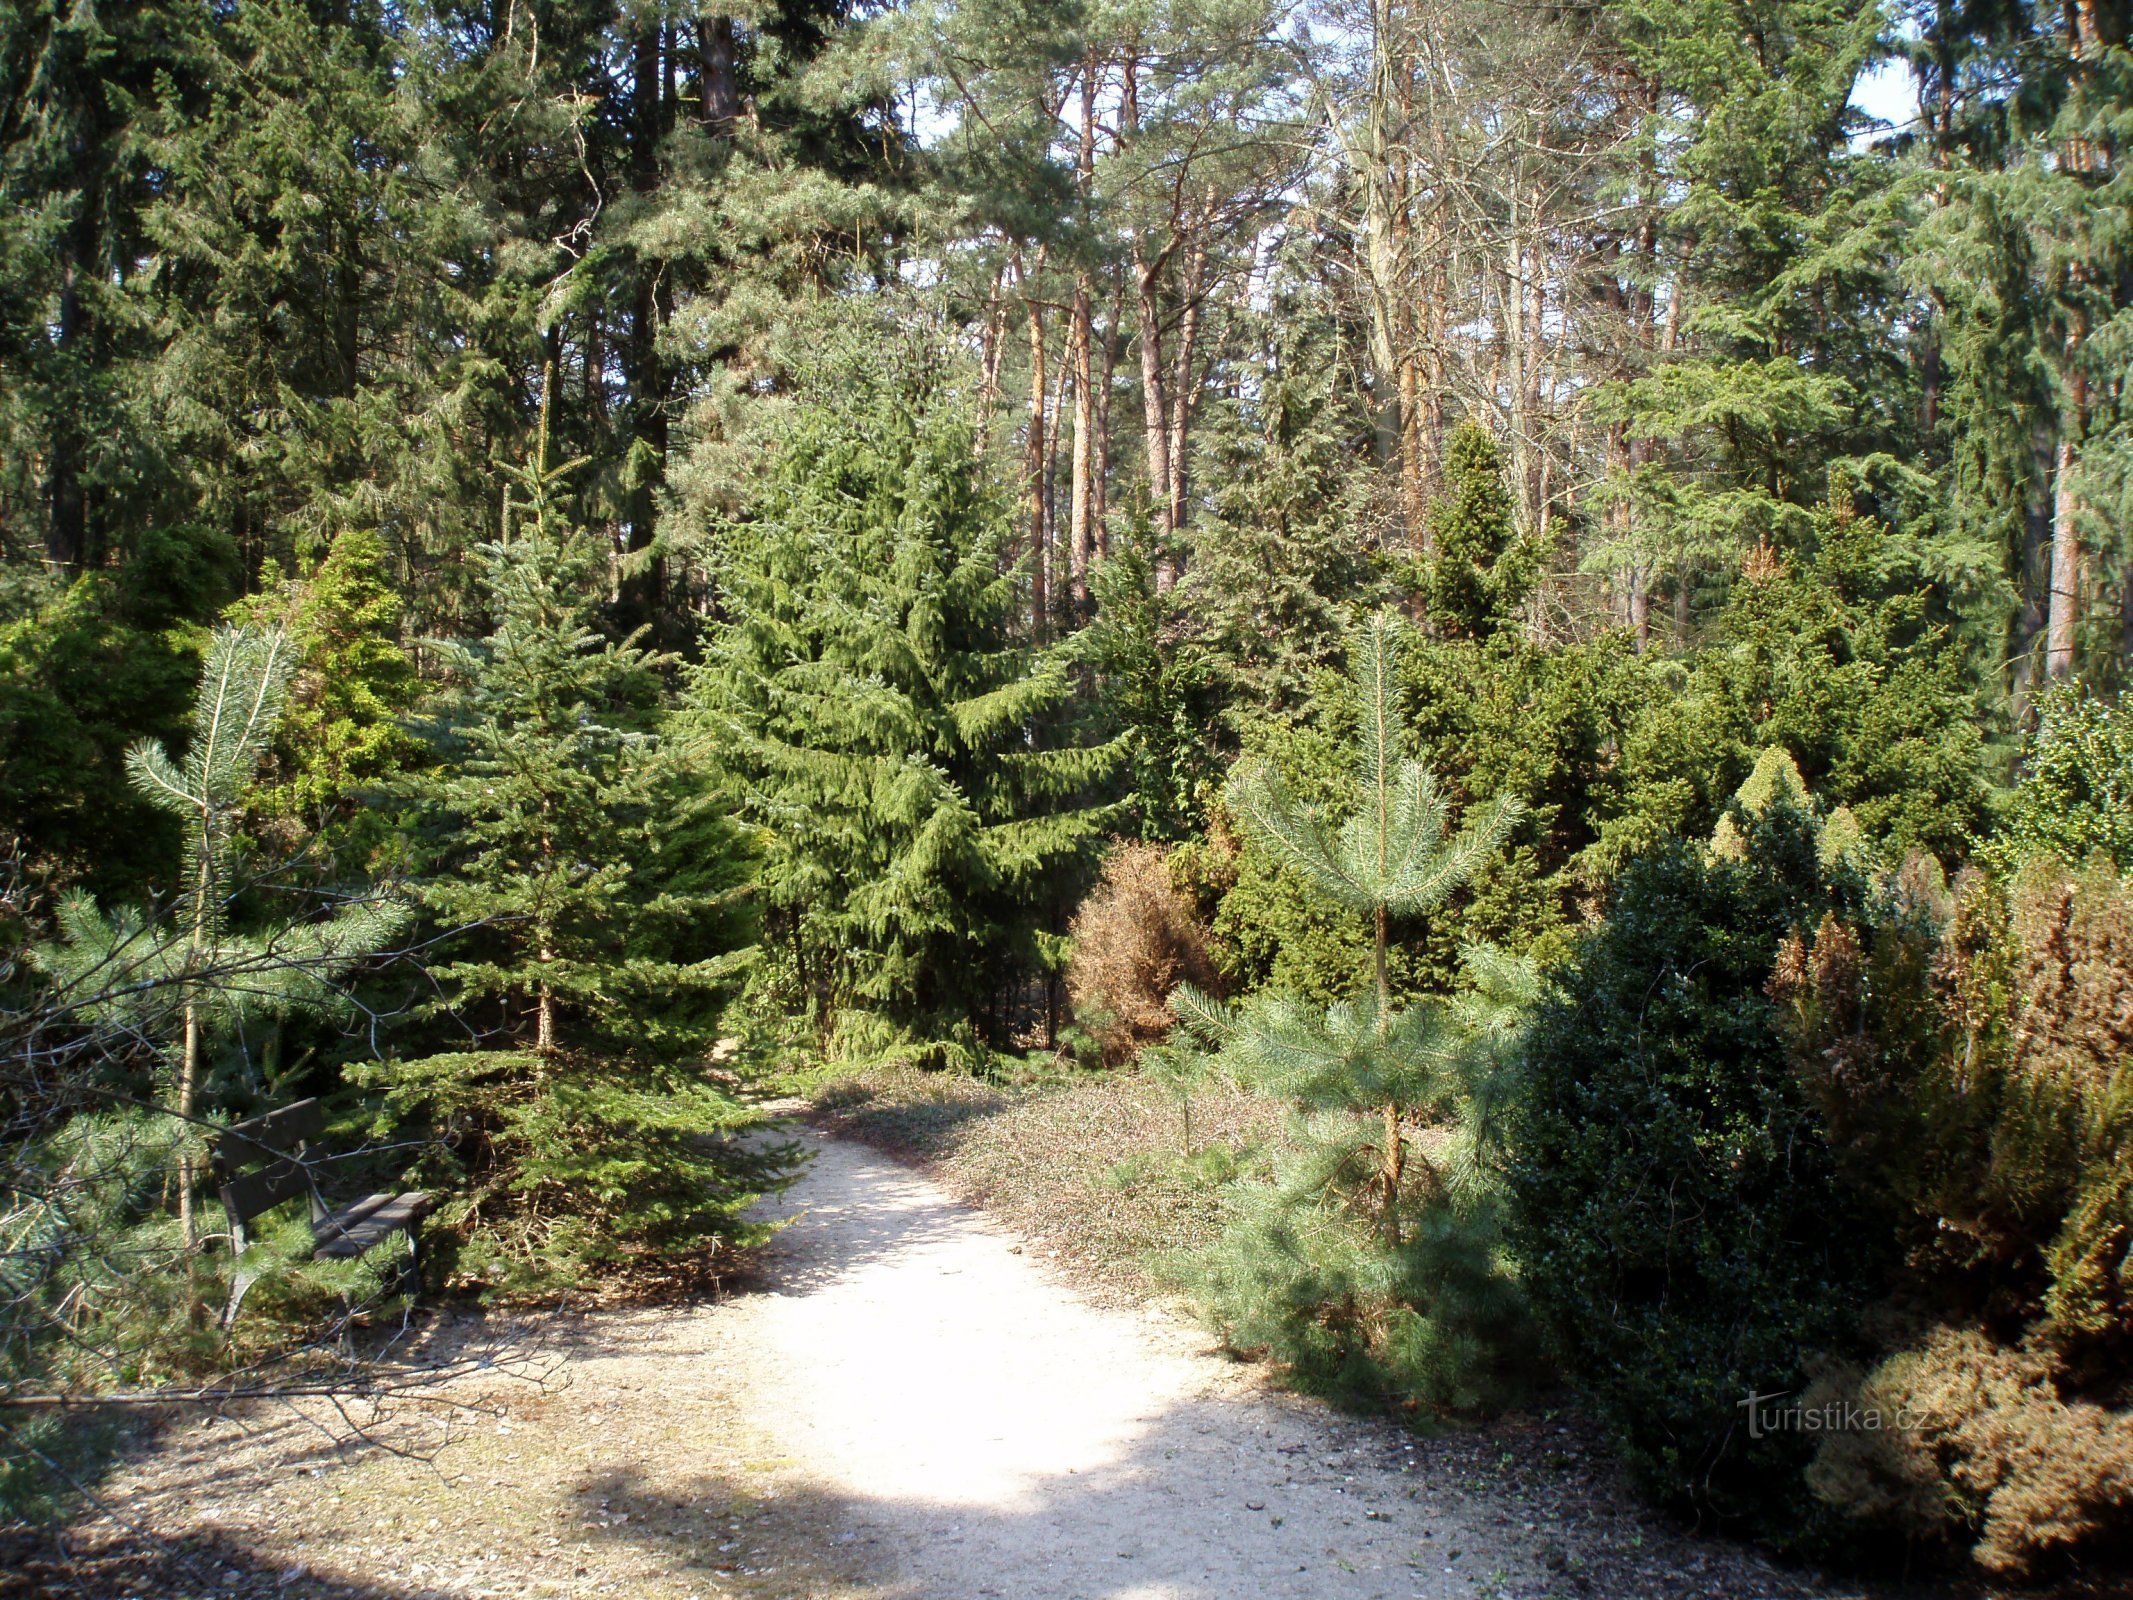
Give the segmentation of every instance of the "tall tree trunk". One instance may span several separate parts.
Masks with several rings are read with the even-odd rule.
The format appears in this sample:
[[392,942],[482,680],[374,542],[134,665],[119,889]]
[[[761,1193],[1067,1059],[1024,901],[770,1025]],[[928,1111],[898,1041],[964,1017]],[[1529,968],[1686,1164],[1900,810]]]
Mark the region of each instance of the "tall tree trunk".
[[1025,452],[1027,487],[1027,521],[1031,562],[1031,617],[1033,638],[1043,640],[1048,609],[1047,565],[1048,545],[1046,486],[1046,424],[1048,396],[1046,346],[1042,306],[1035,296],[1035,277],[1043,268],[1044,251],[1039,249],[1035,270],[1025,281],[1025,302],[1030,365],[1030,416]]
[[1071,604],[1078,619],[1088,601],[1087,574],[1095,549],[1095,510],[1096,414],[1091,289],[1087,273],[1077,274],[1068,337],[1068,355],[1074,394],[1070,472],[1070,497],[1067,557]]
[[1181,276],[1181,318],[1169,381],[1167,459],[1169,475],[1166,491],[1169,503],[1168,523],[1174,535],[1182,530],[1187,522],[1190,468],[1189,429],[1198,393],[1196,377],[1197,354],[1205,294],[1208,254],[1207,211],[1204,205],[1195,221]]
[[[2081,594],[2081,557],[2078,522],[2082,509],[2076,486],[2087,408],[2087,381],[2083,369],[2086,322],[2085,310],[2077,303],[2072,310],[2062,353],[2065,392],[2053,465],[2053,515],[2045,658],[2046,676],[2056,679],[2068,675],[2073,669]],[[2099,36],[2093,0],[2071,0],[2064,11],[2069,46],[2079,80],[2089,76],[2090,58]],[[2079,137],[2066,140],[2060,152],[2061,170],[2071,178],[2098,172],[2102,162],[2094,142]],[[2068,270],[2068,296],[2079,297],[2087,284],[2087,275],[2078,263]]]
[[[1063,358],[1052,365],[1049,404],[1044,434],[1043,487],[1045,535],[1043,564],[1047,575],[1046,594],[1050,608],[1044,613],[1047,630],[1059,623],[1053,611],[1064,607],[1070,614],[1069,591],[1062,577],[1063,558],[1060,547],[1060,449],[1066,429],[1071,393],[1071,363]],[[1071,631],[1071,615],[1066,626]]]
[[1138,344],[1139,348],[1146,468],[1160,545],[1157,573],[1158,588],[1167,591],[1177,580],[1170,543],[1174,530],[1170,495],[1169,424],[1162,345],[1161,309],[1158,288],[1162,257],[1149,257],[1138,238],[1133,245],[1133,268],[1139,303]]
[[2051,679],[2066,676],[2073,668],[2081,596],[2080,503],[2077,480],[2088,399],[2086,376],[2081,366],[2086,328],[2078,311],[2065,340],[2066,399],[2060,421],[2053,468],[2053,511],[2046,633],[2045,672]]
[[2080,506],[2073,486],[2079,458],[2075,441],[2070,431],[2063,433],[2057,447],[2054,464],[2053,509],[2044,672],[2053,680],[2067,675],[2073,668],[2080,595],[2081,563],[2077,521]]
[[701,115],[706,124],[720,134],[730,136],[739,111],[738,87],[735,75],[735,34],[733,17],[724,15],[703,15],[698,22]]
[[1005,345],[1005,305],[1002,291],[1004,269],[995,271],[988,293],[984,317],[980,326],[980,374],[975,442],[977,454],[982,456],[988,451],[992,425],[1000,391],[1000,373]]
[[1112,430],[1112,407],[1117,369],[1123,354],[1123,330],[1125,315],[1125,274],[1123,268],[1115,268],[1113,277],[1111,306],[1102,333],[1095,415],[1095,430],[1091,488],[1095,546],[1098,557],[1110,555],[1108,508]]
[[[1068,357],[1074,393],[1073,433],[1070,469],[1070,501],[1067,552],[1070,606],[1077,621],[1088,601],[1087,574],[1095,543],[1096,489],[1094,481],[1096,452],[1096,403],[1094,385],[1092,283],[1086,267],[1076,271],[1068,335]],[[1079,136],[1076,166],[1077,188],[1085,205],[1091,197],[1096,147],[1098,61],[1092,53],[1084,58],[1081,70]]]

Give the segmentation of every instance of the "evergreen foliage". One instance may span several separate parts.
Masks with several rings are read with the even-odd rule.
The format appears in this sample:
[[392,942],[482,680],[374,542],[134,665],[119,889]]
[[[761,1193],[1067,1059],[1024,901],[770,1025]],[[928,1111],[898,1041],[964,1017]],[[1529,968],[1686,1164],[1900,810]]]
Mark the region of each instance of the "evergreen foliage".
[[1503,481],[1502,456],[1493,438],[1480,425],[1469,420],[1452,431],[1444,446],[1446,491],[1433,507],[1429,518],[1434,550],[1425,567],[1422,594],[1430,619],[1447,636],[1482,640],[1516,621],[1518,608],[1529,596],[1538,578],[1538,553],[1514,529],[1514,507]]
[[1315,674],[1338,663],[1352,606],[1373,604],[1381,587],[1357,527],[1361,492],[1351,463],[1356,423],[1339,392],[1342,327],[1315,292],[1284,277],[1265,311],[1245,314],[1239,334],[1254,350],[1251,388],[1221,395],[1202,426],[1202,477],[1208,486],[1206,514],[1192,528],[1192,560],[1177,595],[1178,629],[1192,635],[1236,725],[1264,716],[1294,718],[1304,713]]
[[123,567],[55,583],[40,577],[24,582],[0,628],[0,732],[8,757],[0,766],[0,815],[30,861],[56,879],[115,894],[136,894],[175,865],[177,831],[126,782],[125,751],[141,737],[177,740],[187,724],[207,629],[230,595],[235,565],[227,545],[195,528],[142,538]]
[[1812,513],[1813,540],[1795,556],[1767,553],[1748,563],[1724,612],[1714,621],[1712,646],[1676,668],[1667,692],[1653,695],[1623,733],[1620,809],[1604,818],[1586,858],[1596,877],[1674,837],[1709,836],[1731,795],[1766,749],[1779,745],[1791,754],[1811,791],[1829,804],[1849,807],[1866,837],[1897,859],[1914,847],[1957,861],[1984,820],[1984,746],[1966,694],[1963,662],[1945,625],[1934,620],[1914,543],[1847,509],[1842,494]]
[[2133,872],[2133,717],[2067,684],[2050,689],[2037,701],[2038,723],[2027,750],[2023,774],[2000,826],[1984,852],[2005,869],[2040,855],[2080,864],[2100,853],[2122,873]]
[[1179,638],[1188,615],[1177,594],[1161,592],[1152,553],[1152,534],[1144,518],[1135,517],[1123,529],[1110,554],[1097,564],[1089,580],[1097,614],[1065,652],[1096,674],[1102,686],[1101,705],[1124,743],[1131,793],[1127,803],[1142,839],[1173,840],[1188,836],[1204,809],[1220,768],[1208,736],[1208,722],[1219,701],[1223,664],[1217,650]]
[[177,819],[182,839],[182,876],[166,917],[152,917],[131,909],[106,912],[83,890],[64,895],[55,914],[62,941],[41,948],[36,960],[57,986],[57,1005],[80,1010],[90,1020],[116,1022],[166,1046],[171,1080],[168,1108],[185,1127],[174,1181],[185,1247],[197,1244],[194,1210],[202,1090],[211,1038],[234,1027],[246,1014],[335,1006],[342,997],[336,981],[355,963],[383,948],[406,922],[404,907],[387,896],[347,900],[322,917],[244,929],[233,925],[232,908],[249,884],[242,852],[241,816],[286,704],[295,651],[283,632],[240,627],[219,629],[210,642],[194,704],[190,740],[176,760],[159,742],[143,741],[127,753],[129,778],[148,803]]
[[943,1037],[960,1026],[1003,1038],[1017,994],[1044,958],[1043,934],[1061,932],[1109,814],[1089,802],[1120,765],[1121,746],[1068,743],[1060,714],[1069,692],[1063,669],[1021,647],[1011,631],[1015,585],[1002,560],[1009,536],[1006,504],[972,453],[970,422],[944,357],[916,342],[873,348],[849,340],[813,371],[798,399],[779,454],[721,562],[724,621],[712,630],[689,694],[698,735],[737,776],[745,819],[762,833],[766,948],[825,1030],[863,1012],[907,1037]]
[[602,1263],[703,1255],[762,1236],[742,1213],[792,1175],[789,1148],[735,1142],[754,1117],[703,1071],[720,1012],[752,956],[739,897],[746,884],[746,847],[703,771],[644,725],[657,713],[659,661],[632,640],[613,641],[594,626],[589,540],[559,522],[554,491],[577,463],[551,466],[539,457],[508,474],[503,537],[483,551],[483,581],[494,629],[483,641],[438,646],[458,682],[434,710],[440,765],[412,781],[411,797],[425,820],[424,905],[455,946],[434,969],[458,1016],[489,1046],[353,1068],[356,1081],[382,1088],[385,1120],[421,1116],[445,1136],[425,1175],[452,1194],[436,1220],[458,1240],[448,1269],[455,1280],[498,1294],[528,1294],[571,1284]]
[[1817,1509],[1800,1478],[1814,1444],[1797,1432],[1768,1430],[1751,1439],[1740,1409],[1745,1396],[1798,1393],[1817,1362],[1853,1352],[1859,1316],[1892,1255],[1866,1204],[1841,1183],[1830,1136],[1783,1048],[1768,987],[1787,929],[1857,905],[1863,888],[1853,875],[1825,873],[1813,817],[1781,797],[1759,814],[1739,805],[1730,814],[1745,848],[1736,856],[1688,846],[1636,862],[1618,880],[1605,923],[1582,939],[1534,1013],[1504,1125],[1511,1242],[1529,1295],[1567,1369],[1618,1439],[1631,1466],[1658,1497],[1751,1527],[1778,1543],[1803,1546],[1828,1536],[1834,1517]]
[[[1297,1107],[1296,1155],[1282,1163],[1270,1188],[1249,1195],[1194,1278],[1238,1344],[1268,1348],[1312,1383],[1343,1390],[1374,1390],[1425,1403],[1469,1408],[1497,1402],[1517,1354],[1521,1307],[1496,1246],[1494,1193],[1479,1175],[1476,1110],[1487,1098],[1460,1018],[1439,1004],[1395,1008],[1387,969],[1388,917],[1428,913],[1484,868],[1519,811],[1512,800],[1481,808],[1454,837],[1432,773],[1411,757],[1398,703],[1399,620],[1382,613],[1361,630],[1350,651],[1361,717],[1360,760],[1340,821],[1298,799],[1272,767],[1244,764],[1232,775],[1227,804],[1246,829],[1324,899],[1371,920],[1376,947],[1371,987],[1323,1010],[1288,996],[1264,992],[1233,1010],[1186,986],[1172,1002],[1225,1070]],[[1451,1118],[1452,1131],[1432,1140],[1409,1129]]]
[[254,825],[269,830],[300,830],[316,842],[320,869],[330,876],[353,875],[395,849],[395,819],[377,806],[390,782],[421,758],[422,748],[403,721],[421,694],[415,665],[399,642],[400,600],[386,580],[384,543],[369,529],[343,531],[313,577],[293,590],[234,608],[241,614],[280,609],[298,658],[289,701],[279,724],[267,778],[251,798],[248,808]]
[[[583,535],[561,524],[553,496],[575,463],[557,467],[538,461],[508,472],[506,536],[482,550],[483,582],[494,630],[483,640],[437,646],[456,683],[430,712],[440,765],[410,783],[430,838],[423,901],[442,927],[475,929],[436,973],[463,1010],[493,1006],[496,1029],[546,1054],[562,1049],[570,1019],[595,1030],[631,1027],[627,1009],[607,1003],[664,989],[719,989],[740,958],[715,959],[740,941],[727,892],[741,879],[738,837],[709,817],[699,778],[647,727],[658,715],[659,661],[633,640],[614,641],[595,625],[597,553]],[[635,934],[646,916],[657,922],[700,923],[710,948],[672,962],[638,947]],[[678,837],[703,850],[712,882],[666,881],[660,874]]]
[[[1228,1183],[1233,1226],[1197,1278],[1236,1343],[1276,1351],[1309,1383],[1450,1408],[1500,1403],[1529,1351],[1528,1308],[1661,1495],[1801,1550],[1859,1533],[2029,1578],[2104,1558],[2128,1517],[2125,980],[2133,736],[2116,701],[2133,661],[2133,16],[2124,0],[1611,0],[1597,8],[1260,0],[504,6],[20,2],[0,10],[0,1097],[29,1255],[0,1262],[0,1381],[157,1383],[255,1348],[153,1319],[201,1309],[223,1267],[192,1216],[202,1131],[304,1089],[419,1157],[458,1287],[535,1297],[615,1265],[722,1265],[789,1153],[742,1139],[751,1077],[878,1055],[987,1067],[1036,1049],[1134,1056],[1188,1097],[1203,1052],[1297,1111],[1295,1158]],[[1742,1439],[1741,1396],[1801,1384],[1925,1417],[1900,1440]],[[372,1270],[287,1264],[258,1290],[259,1348],[337,1325],[312,1313]],[[365,963],[403,924],[392,884],[419,867],[427,928],[402,961]],[[1901,64],[1917,115],[1868,116]],[[261,1248],[303,1254],[298,1217]]]

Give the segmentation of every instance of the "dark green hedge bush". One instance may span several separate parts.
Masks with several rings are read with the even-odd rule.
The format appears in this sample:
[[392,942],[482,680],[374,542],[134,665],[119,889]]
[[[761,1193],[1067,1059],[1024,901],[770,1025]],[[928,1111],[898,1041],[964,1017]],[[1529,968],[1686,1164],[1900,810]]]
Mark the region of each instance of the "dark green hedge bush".
[[1781,807],[1758,819],[1738,814],[1748,849],[1733,861],[1689,846],[1633,864],[1620,880],[1607,922],[1585,938],[1536,1016],[1507,1130],[1511,1239],[1527,1289],[1571,1377],[1617,1436],[1632,1468],[1661,1499],[1802,1549],[1826,1539],[1834,1519],[1801,1481],[1816,1439],[1791,1432],[1750,1439],[1746,1396],[1804,1389],[1818,1360],[1851,1353],[1856,1310],[1874,1297],[1886,1233],[1838,1183],[1833,1154],[1787,1060],[1766,986],[1784,934],[1864,890],[1819,864],[1812,821]]

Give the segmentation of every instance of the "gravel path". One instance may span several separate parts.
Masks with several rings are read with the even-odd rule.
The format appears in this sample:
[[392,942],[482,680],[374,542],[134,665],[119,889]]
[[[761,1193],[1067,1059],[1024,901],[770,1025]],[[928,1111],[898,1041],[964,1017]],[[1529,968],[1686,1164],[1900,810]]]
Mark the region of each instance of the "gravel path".
[[1466,1497],[1435,1497],[1426,1481],[1355,1457],[1316,1407],[1262,1395],[1247,1371],[1210,1353],[1207,1338],[1160,1315],[1100,1308],[1060,1283],[1006,1234],[914,1173],[848,1144],[825,1145],[795,1199],[802,1215],[784,1236],[779,1287],[734,1307],[761,1359],[805,1378],[756,1391],[755,1419],[835,1497],[914,1597],[1004,1596],[1020,1600],[1197,1600],[1201,1597],[1473,1596],[1498,1590],[1523,1561],[1478,1526]]
[[[1638,1511],[1591,1438],[1549,1417],[1424,1439],[1274,1389],[1257,1370],[1222,1358],[1203,1331],[1150,1307],[1098,1303],[1025,1243],[913,1170],[856,1144],[807,1135],[816,1159],[782,1203],[795,1219],[774,1244],[761,1286],[720,1303],[549,1318],[531,1331],[558,1374],[537,1391],[497,1379],[454,1395],[483,1409],[370,1419],[371,1443],[334,1445],[317,1414],[284,1407],[166,1426],[107,1487],[115,1513],[72,1529],[63,1554],[0,1543],[0,1594],[227,1595],[354,1600],[449,1596],[751,1597],[755,1600],[1279,1600],[1485,1596],[1505,1600],[1750,1600],[1843,1593],[1776,1570],[1740,1547],[1692,1540]],[[447,1322],[434,1342],[493,1336],[494,1329]]]

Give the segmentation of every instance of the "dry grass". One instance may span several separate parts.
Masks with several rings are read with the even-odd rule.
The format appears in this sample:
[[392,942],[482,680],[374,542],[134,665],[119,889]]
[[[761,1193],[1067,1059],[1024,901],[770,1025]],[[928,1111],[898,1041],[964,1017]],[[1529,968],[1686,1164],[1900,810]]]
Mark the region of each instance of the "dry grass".
[[1215,1082],[1196,1088],[1187,1103],[1162,1084],[1132,1073],[1089,1073],[1023,1087],[1002,1087],[954,1074],[885,1067],[838,1081],[817,1092],[809,1117],[816,1125],[919,1164],[960,1197],[984,1207],[1081,1274],[1111,1289],[1140,1294],[1158,1286],[1160,1257],[1208,1243],[1219,1225],[1222,1184],[1280,1139],[1284,1112],[1276,1102]]

